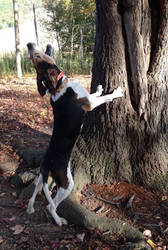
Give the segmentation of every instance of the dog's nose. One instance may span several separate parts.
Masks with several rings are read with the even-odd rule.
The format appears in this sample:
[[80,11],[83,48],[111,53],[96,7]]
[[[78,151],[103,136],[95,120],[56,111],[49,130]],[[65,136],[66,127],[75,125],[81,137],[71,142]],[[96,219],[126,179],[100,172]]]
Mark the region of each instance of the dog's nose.
[[27,46],[29,50],[31,50],[35,49],[36,45],[35,43],[28,43]]

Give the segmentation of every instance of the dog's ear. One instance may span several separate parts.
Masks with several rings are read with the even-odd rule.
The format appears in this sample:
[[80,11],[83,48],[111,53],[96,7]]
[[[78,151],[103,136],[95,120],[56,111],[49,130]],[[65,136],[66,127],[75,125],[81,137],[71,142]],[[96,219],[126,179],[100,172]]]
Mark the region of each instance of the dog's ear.
[[51,45],[49,44],[47,44],[45,54],[46,54],[51,57],[53,57],[53,50]]
[[48,69],[47,72],[48,72],[48,76],[50,80],[51,81],[54,88],[56,88],[57,84],[57,78],[58,74],[56,70],[56,69],[51,68],[53,69]]

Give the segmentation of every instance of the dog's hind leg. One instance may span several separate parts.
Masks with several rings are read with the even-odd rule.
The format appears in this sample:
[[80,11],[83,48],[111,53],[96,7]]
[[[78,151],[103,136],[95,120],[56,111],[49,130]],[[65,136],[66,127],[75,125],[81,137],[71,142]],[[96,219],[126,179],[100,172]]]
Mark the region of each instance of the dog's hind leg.
[[71,191],[67,189],[62,188],[58,188],[57,193],[53,200],[55,204],[55,208],[53,208],[53,207],[49,202],[49,206],[48,204],[47,209],[50,213],[54,219],[55,221],[59,226],[66,225],[68,224],[66,220],[63,218],[58,216],[57,211],[56,213],[56,209],[61,202],[69,195]]
[[40,174],[37,181],[34,192],[32,196],[29,201],[28,205],[27,210],[26,210],[28,214],[32,214],[34,211],[34,204],[37,193],[42,189],[42,181],[43,177],[42,179],[42,174]]
[[48,188],[48,184],[46,183],[44,183],[43,188],[43,190],[47,199],[49,203],[49,206],[48,204],[47,209],[51,214],[57,225],[58,224],[59,226],[63,226],[61,225],[63,224],[61,218],[57,215],[56,211],[56,207],[53,200],[51,196]]
[[119,87],[115,90],[114,90],[112,94],[110,94],[103,96],[97,97],[90,95],[89,101],[91,102],[91,110],[92,110],[98,106],[104,103],[106,103],[110,102],[114,99],[120,97],[124,96],[123,95],[123,92],[121,88],[122,87]]
[[56,195],[53,200],[55,205],[55,209],[53,211],[53,208],[50,203],[47,207],[48,210],[51,214],[55,220],[58,225],[60,226],[64,224],[65,225],[67,225],[67,221],[63,218],[58,216],[56,212],[56,210],[58,206],[62,201],[68,197],[71,192],[73,188],[74,184],[70,169],[70,163],[67,169],[67,174],[66,172],[67,176],[68,184],[67,188],[59,187],[57,191]]

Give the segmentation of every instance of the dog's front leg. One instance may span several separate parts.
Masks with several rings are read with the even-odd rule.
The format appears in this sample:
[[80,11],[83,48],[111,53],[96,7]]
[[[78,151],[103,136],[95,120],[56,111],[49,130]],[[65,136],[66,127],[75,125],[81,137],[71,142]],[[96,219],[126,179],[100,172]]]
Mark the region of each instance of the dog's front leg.
[[115,90],[114,90],[112,94],[104,95],[106,96],[97,97],[90,95],[91,109],[92,110],[98,106],[104,103],[107,103],[112,101],[113,99],[118,98],[123,96],[123,91],[121,87],[119,87]]
[[46,183],[44,183],[43,186],[43,190],[47,199],[49,203],[49,205],[47,207],[48,210],[51,214],[57,225],[58,224],[59,226],[63,226],[61,225],[63,224],[61,218],[57,215],[56,211],[56,207],[53,200],[51,196],[48,188],[48,184]]
[[92,94],[90,94],[90,96],[95,97],[101,96],[103,91],[102,85],[98,85],[96,92]]

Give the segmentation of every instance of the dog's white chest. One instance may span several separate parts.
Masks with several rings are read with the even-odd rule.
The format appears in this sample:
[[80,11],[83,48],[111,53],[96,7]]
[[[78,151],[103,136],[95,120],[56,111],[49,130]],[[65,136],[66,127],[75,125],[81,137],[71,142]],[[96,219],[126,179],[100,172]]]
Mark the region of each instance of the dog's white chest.
[[77,99],[83,98],[85,97],[89,99],[89,94],[87,90],[83,87],[80,84],[80,83],[70,80],[68,80],[68,82],[64,88],[62,89],[61,90],[59,93],[55,93],[57,94],[51,96],[52,100],[55,102],[62,96],[63,96],[66,91],[68,87],[71,87],[77,96]]

